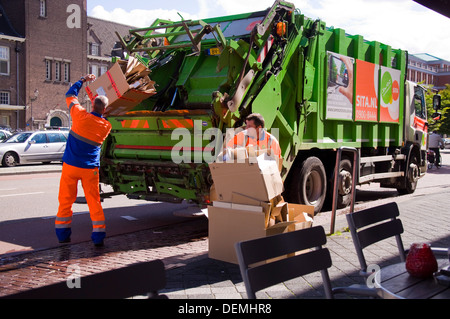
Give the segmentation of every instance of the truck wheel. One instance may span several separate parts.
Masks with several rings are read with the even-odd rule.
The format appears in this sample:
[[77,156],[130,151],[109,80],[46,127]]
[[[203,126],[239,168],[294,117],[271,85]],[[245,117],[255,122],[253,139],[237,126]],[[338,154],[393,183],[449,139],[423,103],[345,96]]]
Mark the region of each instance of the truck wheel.
[[[339,209],[347,207],[351,203],[352,193],[351,195],[353,179],[352,173],[353,173],[351,161],[347,159],[343,159],[339,164],[339,175],[337,187],[338,187],[338,191],[337,208]],[[331,200],[333,199],[334,176],[332,177],[329,193]]]
[[308,157],[302,164],[299,173],[295,176],[299,178],[292,182],[291,198],[296,202],[302,204],[314,206],[314,213],[316,214],[320,212],[323,206],[325,200],[327,187],[326,182],[326,175],[324,167],[320,159],[316,157]]
[[405,179],[404,186],[405,187],[397,188],[398,193],[402,195],[407,194],[413,194],[416,189],[418,180],[420,175],[419,170],[419,165],[417,155],[413,154],[412,154],[410,158],[407,170],[407,175]]

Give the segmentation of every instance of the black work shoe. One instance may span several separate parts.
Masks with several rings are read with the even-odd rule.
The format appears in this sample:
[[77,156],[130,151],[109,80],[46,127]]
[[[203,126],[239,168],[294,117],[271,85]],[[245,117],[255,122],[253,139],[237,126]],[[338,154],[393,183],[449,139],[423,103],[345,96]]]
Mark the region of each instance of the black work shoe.
[[103,242],[95,243],[94,242],[94,246],[97,247],[103,247],[104,246],[104,242],[102,241]]
[[69,243],[72,241],[70,240],[72,239],[68,238],[64,240],[59,240],[60,245],[61,244]]

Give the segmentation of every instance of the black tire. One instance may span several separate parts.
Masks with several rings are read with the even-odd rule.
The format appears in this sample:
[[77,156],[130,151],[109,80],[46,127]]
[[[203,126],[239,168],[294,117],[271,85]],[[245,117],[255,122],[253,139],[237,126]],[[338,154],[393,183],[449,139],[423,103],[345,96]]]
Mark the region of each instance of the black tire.
[[314,213],[316,214],[320,212],[323,206],[326,197],[327,181],[325,170],[323,164],[319,158],[315,157],[310,157],[305,160],[296,172],[291,184],[290,199],[297,203],[314,206]]
[[16,166],[19,162],[18,155],[13,152],[7,152],[4,156],[2,162],[2,164],[3,166],[12,167]]

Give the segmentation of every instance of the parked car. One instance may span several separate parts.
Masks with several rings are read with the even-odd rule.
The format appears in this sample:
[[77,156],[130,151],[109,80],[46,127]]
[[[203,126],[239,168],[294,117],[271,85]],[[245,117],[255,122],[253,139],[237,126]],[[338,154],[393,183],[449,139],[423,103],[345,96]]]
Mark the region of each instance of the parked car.
[[444,148],[446,149],[450,149],[450,138],[446,138],[442,139],[444,140]]
[[0,130],[0,142],[2,142],[11,136],[12,136],[12,133],[6,130]]
[[39,162],[48,163],[52,161],[61,161],[65,150],[68,134],[68,132],[62,131],[38,131],[36,132],[25,132],[17,133],[10,137],[2,143],[0,143],[0,161],[3,166],[11,167],[18,164],[34,162]]

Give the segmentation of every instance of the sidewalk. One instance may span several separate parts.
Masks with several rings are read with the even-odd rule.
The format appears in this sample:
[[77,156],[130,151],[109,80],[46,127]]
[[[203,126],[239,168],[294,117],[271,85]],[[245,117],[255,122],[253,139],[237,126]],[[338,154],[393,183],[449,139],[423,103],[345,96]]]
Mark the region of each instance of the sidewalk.
[[[236,299],[245,298],[245,288],[241,278],[238,266],[211,260],[205,254],[201,259],[190,262],[183,267],[170,269],[167,274],[168,278],[167,288],[164,292],[170,298],[187,298],[204,299],[208,298],[227,299]],[[400,215],[405,231],[402,237],[405,248],[409,248],[413,242],[427,242],[437,247],[450,247],[450,190],[446,190],[442,193],[398,202],[400,210]],[[338,215],[336,221],[336,233],[328,237],[326,246],[330,251],[333,263],[329,271],[333,287],[364,283],[359,273],[359,264],[350,233],[346,231],[347,225],[345,215]],[[322,280],[319,272],[271,287],[257,293],[257,298],[261,299],[268,298],[279,299],[302,298],[324,298],[322,287]],[[373,245],[364,250],[368,265],[374,264],[381,267],[398,262],[398,251],[395,240],[388,240]],[[317,219],[315,225],[322,225],[327,233],[330,229],[329,214]],[[355,211],[361,208],[355,207]]]
[[[165,228],[147,230],[129,234],[107,238],[104,248],[97,249],[89,242],[63,246],[57,248],[0,258],[0,296],[67,279],[66,269],[71,265],[78,265],[84,275],[121,267],[137,262],[158,259],[163,260],[167,271],[167,286],[161,293],[165,294],[171,299],[241,299],[246,297],[244,285],[241,278],[238,266],[208,258],[207,218],[194,218],[191,222]],[[450,189],[442,188],[432,195],[411,195],[387,199],[383,201],[397,201],[400,209],[400,215],[405,231],[402,237],[406,249],[414,242],[428,242],[440,247],[450,247]],[[326,247],[330,250],[333,264],[329,271],[333,286],[347,286],[355,283],[364,284],[358,273],[359,265],[350,234],[344,230],[347,226],[345,216],[341,214],[336,217],[336,233],[328,237]],[[320,273],[315,273],[257,292],[257,298],[289,299],[294,298],[324,298]],[[373,245],[366,250],[367,264],[375,264],[382,267],[388,264],[398,262],[396,244],[394,240]],[[327,233],[330,229],[330,212],[318,215],[314,225],[322,225]],[[374,203],[366,203],[354,206],[356,211]]]

